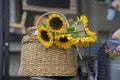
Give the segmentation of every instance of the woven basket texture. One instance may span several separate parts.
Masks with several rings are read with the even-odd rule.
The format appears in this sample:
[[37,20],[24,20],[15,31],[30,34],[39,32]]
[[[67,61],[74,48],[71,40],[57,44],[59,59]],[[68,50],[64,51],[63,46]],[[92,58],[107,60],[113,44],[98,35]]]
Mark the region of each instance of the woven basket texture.
[[35,35],[28,35],[24,36],[21,42],[22,42],[21,57],[19,70],[18,75],[21,76],[25,77],[38,76],[44,76],[42,77],[49,76],[47,77],[53,76],[51,77],[56,76],[76,76],[77,71],[76,56],[74,49],[75,48],[66,49],[68,50],[61,49],[57,47],[54,44],[53,46],[49,48],[44,48],[46,47],[42,46],[38,40],[39,39],[36,39]]

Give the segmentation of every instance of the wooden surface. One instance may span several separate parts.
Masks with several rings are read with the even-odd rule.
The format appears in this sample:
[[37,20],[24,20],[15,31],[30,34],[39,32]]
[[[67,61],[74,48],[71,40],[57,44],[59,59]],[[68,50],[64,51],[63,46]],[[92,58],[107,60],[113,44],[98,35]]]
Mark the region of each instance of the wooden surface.
[[22,18],[20,23],[14,23],[10,24],[10,27],[13,28],[22,28],[22,33],[25,34],[26,32],[25,27],[26,29],[25,24],[27,16],[27,11],[23,11]]
[[23,10],[33,11],[44,12],[52,11],[56,11],[68,14],[77,14],[77,0],[70,0],[70,9],[56,8],[43,7],[31,5],[28,5],[26,2],[26,0],[22,0]]

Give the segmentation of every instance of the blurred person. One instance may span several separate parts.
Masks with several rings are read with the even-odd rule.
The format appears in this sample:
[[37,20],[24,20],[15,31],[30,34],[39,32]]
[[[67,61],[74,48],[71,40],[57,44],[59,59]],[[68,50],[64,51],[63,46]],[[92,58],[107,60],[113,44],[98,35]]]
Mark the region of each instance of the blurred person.
[[116,40],[120,40],[120,28],[118,29],[113,33],[112,38],[112,39]]
[[109,3],[107,11],[107,20],[112,21],[116,18],[117,11],[115,9],[112,5],[112,4],[114,0],[110,0]]

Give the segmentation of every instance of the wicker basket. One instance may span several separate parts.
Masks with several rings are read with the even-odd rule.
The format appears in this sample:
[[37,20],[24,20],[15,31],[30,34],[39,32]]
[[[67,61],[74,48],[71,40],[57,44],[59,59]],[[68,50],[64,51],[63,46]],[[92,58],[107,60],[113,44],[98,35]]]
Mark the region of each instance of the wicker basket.
[[37,76],[50,77],[50,76],[54,77],[52,76],[62,76],[60,77],[67,76],[65,77],[70,76],[76,76],[77,70],[76,58],[76,54],[74,50],[74,48],[67,49],[67,50],[59,48],[54,45],[52,47],[46,48],[42,45],[41,44],[35,36],[31,32],[31,30],[36,29],[31,27],[29,28],[28,29],[28,35],[24,36],[22,40],[21,58],[20,66],[18,74],[20,76],[24,76],[25,78],[25,76],[29,77],[34,76],[32,77]]
[[55,45],[47,49],[43,46],[40,43],[36,38],[35,35],[34,35],[30,34],[32,35],[27,35],[23,37],[22,42],[21,56],[21,60],[19,72],[19,76],[75,76],[77,71],[76,59],[76,55],[73,48],[65,50],[63,49],[61,49],[55,46]]

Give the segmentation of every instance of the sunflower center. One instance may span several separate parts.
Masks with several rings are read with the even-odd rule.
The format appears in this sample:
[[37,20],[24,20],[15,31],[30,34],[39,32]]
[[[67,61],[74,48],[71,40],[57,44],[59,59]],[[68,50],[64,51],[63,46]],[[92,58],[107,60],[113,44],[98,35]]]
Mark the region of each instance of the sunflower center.
[[47,34],[47,31],[42,31],[41,34],[42,39],[46,40],[44,41],[49,41],[49,38]]
[[60,38],[59,41],[62,42],[67,42],[68,41],[67,37],[63,37],[65,38]]
[[50,21],[50,25],[54,30],[58,30],[59,29],[63,26],[62,22],[59,17],[54,17],[56,18],[52,18]]

